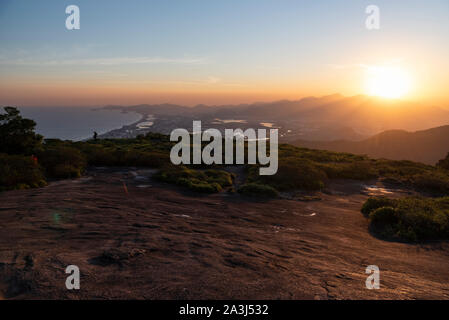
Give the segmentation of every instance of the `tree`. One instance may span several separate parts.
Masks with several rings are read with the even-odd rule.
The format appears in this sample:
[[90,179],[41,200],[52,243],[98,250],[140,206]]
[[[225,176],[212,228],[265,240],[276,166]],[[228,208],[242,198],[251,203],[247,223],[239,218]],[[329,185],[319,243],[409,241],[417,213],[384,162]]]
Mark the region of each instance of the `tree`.
[[4,107],[5,114],[0,114],[0,153],[17,154],[31,154],[37,151],[41,146],[43,137],[34,132],[36,124],[34,120],[22,118],[18,109],[14,107],[6,106],[8,107]]
[[445,159],[440,160],[437,165],[438,166],[444,169],[449,170],[449,153],[448,153]]

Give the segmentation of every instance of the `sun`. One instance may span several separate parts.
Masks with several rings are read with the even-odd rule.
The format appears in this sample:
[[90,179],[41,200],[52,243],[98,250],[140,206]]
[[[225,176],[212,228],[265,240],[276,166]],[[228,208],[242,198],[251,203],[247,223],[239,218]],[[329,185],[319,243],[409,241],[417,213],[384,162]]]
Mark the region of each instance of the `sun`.
[[372,66],[367,69],[366,78],[366,93],[372,96],[376,96],[384,98],[395,99],[402,98],[410,92],[411,86],[411,77],[406,71],[398,67],[384,66]]

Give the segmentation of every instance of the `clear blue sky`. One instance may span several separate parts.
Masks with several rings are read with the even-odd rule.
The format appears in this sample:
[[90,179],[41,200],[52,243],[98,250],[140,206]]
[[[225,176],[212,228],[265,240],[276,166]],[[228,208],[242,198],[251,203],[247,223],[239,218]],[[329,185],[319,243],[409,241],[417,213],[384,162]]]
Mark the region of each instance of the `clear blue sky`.
[[[38,0],[0,0],[0,95],[7,96],[0,103],[13,103],[30,104],[34,101],[62,104],[70,89],[77,95],[70,102],[85,104],[101,104],[117,98],[117,88],[123,88],[121,103],[147,102],[172,99],[176,102],[197,103],[221,101],[255,100],[341,92],[345,94],[361,93],[357,85],[363,75],[352,66],[378,64],[400,61],[418,78],[428,77],[444,81],[443,70],[448,74],[449,40],[449,0],[418,1],[414,0],[333,1],[267,0],[213,1],[201,0],[155,1],[133,0],[126,1],[110,0]],[[371,3],[381,8],[381,31],[368,31],[365,27],[365,7]],[[69,31],[65,27],[65,7],[72,4],[78,5],[81,12],[81,29]],[[445,99],[443,91],[435,89],[426,89],[419,95],[431,99]],[[435,59],[442,60],[439,67],[434,66]],[[23,97],[20,92],[29,94]]]

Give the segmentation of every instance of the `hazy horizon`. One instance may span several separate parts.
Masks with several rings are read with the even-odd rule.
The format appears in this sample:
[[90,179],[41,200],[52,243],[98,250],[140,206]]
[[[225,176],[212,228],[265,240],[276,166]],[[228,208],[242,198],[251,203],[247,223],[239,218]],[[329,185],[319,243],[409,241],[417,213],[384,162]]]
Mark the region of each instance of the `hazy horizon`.
[[321,99],[334,96],[340,96],[342,100],[345,99],[350,99],[362,97],[372,101],[383,102],[388,105],[392,105],[396,104],[400,105],[409,104],[418,105],[422,107],[434,107],[449,111],[449,105],[442,105],[432,104],[424,105],[424,102],[420,101],[415,101],[407,99],[391,99],[361,94],[355,95],[343,95],[339,93],[333,93],[320,96],[312,95],[289,99],[261,100],[246,100],[239,101],[239,100],[221,103],[222,104],[212,103],[205,103],[201,102],[197,103],[184,103],[181,101],[178,102],[170,100],[152,101],[129,104],[120,104],[116,103],[102,104],[93,105],[95,104],[77,105],[52,104],[44,105],[10,105],[12,106],[22,108],[50,108],[61,107],[72,108],[95,109],[99,109],[110,106],[129,107],[144,105],[176,105],[184,107],[193,108],[199,106],[213,107],[230,106],[234,106],[266,104],[274,104],[278,102],[299,102],[305,99]]

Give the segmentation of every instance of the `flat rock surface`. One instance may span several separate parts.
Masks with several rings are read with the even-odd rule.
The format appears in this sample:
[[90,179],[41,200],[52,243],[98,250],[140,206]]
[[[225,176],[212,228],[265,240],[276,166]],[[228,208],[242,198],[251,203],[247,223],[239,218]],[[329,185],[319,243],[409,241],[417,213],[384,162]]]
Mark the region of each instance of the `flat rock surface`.
[[[360,212],[360,208],[374,187],[364,188],[360,183],[340,181],[331,186],[331,191],[305,201],[285,199],[258,201],[231,194],[199,195],[151,180],[152,170],[96,168],[81,179],[55,182],[44,188],[0,193],[0,299],[295,299],[449,299],[449,242],[411,244],[386,241],[369,234],[367,221]],[[79,266],[81,273],[81,290],[67,290],[65,268],[69,265]],[[368,290],[365,285],[367,265],[377,265],[380,269],[380,290]],[[396,196],[404,196],[399,192],[387,191]]]

